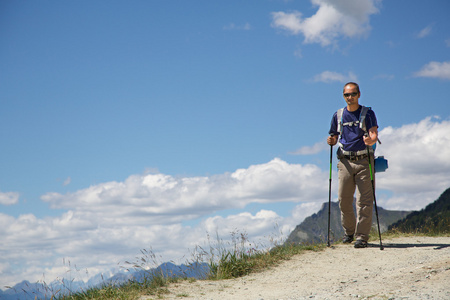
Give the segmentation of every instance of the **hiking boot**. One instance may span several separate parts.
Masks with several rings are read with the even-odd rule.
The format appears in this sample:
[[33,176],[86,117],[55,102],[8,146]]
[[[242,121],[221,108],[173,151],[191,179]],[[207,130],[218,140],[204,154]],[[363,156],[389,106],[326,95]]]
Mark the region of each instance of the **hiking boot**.
[[368,247],[368,243],[366,241],[362,240],[357,240],[354,245],[355,248],[364,248]]
[[351,243],[353,241],[354,237],[354,235],[345,235],[343,238],[343,243]]

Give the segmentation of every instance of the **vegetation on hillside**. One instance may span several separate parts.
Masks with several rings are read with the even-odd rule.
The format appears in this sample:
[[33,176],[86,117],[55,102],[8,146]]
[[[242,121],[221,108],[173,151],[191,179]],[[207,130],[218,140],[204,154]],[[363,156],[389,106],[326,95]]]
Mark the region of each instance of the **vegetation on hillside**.
[[450,187],[434,202],[430,204],[420,211],[413,212],[401,220],[393,224],[389,228],[389,230],[393,230],[405,233],[412,233],[410,232],[429,234],[450,234]]

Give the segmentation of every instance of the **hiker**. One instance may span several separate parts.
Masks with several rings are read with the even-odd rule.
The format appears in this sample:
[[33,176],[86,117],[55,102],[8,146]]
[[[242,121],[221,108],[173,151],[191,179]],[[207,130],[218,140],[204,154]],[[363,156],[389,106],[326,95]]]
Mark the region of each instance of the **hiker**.
[[[367,147],[374,145],[378,139],[378,126],[375,114],[371,109],[360,105],[359,100],[361,94],[358,83],[350,82],[344,85],[343,95],[346,102],[347,106],[333,114],[329,133],[330,135],[327,139],[327,143],[332,146],[338,143],[337,158],[338,156],[338,195],[339,205],[341,212],[341,221],[345,234],[343,238],[343,243],[352,243],[356,237],[355,248],[366,248],[372,224],[374,193],[371,180],[369,164],[368,149],[371,156],[371,160],[373,163],[373,147]],[[355,189],[356,187],[356,219],[354,213],[353,204]]]

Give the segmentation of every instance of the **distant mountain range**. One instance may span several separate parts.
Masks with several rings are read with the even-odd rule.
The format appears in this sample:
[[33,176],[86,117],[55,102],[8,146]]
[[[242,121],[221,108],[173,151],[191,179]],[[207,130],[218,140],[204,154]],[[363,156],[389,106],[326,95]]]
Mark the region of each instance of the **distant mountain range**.
[[[318,212],[308,217],[291,232],[286,241],[285,244],[307,244],[322,243],[327,241],[328,229],[328,203],[326,201]],[[344,231],[341,224],[340,214],[340,210],[338,202],[331,202],[330,219],[330,241],[334,242],[341,239],[344,235]],[[386,231],[391,224],[406,217],[412,211],[404,211],[386,210],[379,206],[378,207],[378,212],[381,232]],[[375,212],[375,207],[373,210],[373,226],[377,226]]]
[[119,285],[129,280],[134,280],[141,282],[146,279],[152,278],[154,274],[162,274],[167,277],[181,277],[201,279],[205,278],[209,271],[209,265],[206,263],[194,263],[190,265],[176,265],[167,261],[156,268],[148,270],[132,270],[129,272],[119,272],[106,279],[103,274],[99,274],[93,277],[87,282],[69,280],[55,281],[49,284],[43,283],[31,283],[25,280],[4,291],[0,290],[0,300],[18,300],[41,299],[49,299],[59,291],[57,295],[67,294],[71,292],[79,292],[94,287],[111,284]]

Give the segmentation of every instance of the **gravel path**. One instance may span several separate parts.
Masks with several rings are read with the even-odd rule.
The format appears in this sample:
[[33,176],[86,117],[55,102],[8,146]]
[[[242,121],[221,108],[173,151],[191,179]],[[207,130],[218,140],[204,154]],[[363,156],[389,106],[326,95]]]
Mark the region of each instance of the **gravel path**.
[[[163,299],[246,299],[255,300],[284,299],[403,299],[450,299],[450,237],[416,237],[404,237],[383,241],[385,248],[382,252],[376,242],[369,243],[369,247],[365,249],[356,249],[351,245],[337,245],[320,252],[306,252],[265,271],[236,279],[215,281],[198,281],[190,283],[186,281],[170,285],[169,294],[163,295]],[[142,296],[141,300],[154,298],[147,296]]]

